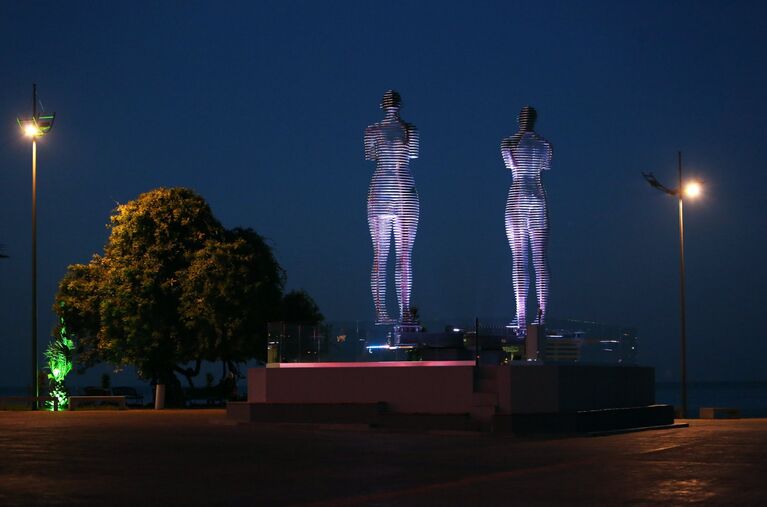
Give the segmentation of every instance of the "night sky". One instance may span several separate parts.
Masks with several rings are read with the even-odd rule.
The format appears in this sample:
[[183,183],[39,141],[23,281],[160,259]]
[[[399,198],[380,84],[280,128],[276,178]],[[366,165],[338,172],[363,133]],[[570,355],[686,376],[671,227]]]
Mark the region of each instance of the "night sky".
[[538,109],[537,131],[554,145],[553,169],[545,175],[550,214],[550,316],[637,326],[641,340],[640,361],[657,367],[658,380],[676,380],[678,357],[678,229],[676,200],[648,187],[640,171],[653,171],[662,182],[675,186],[677,150],[682,150],[686,174],[705,180],[705,196],[686,207],[689,377],[694,380],[766,380],[763,302],[767,291],[766,239],[767,137],[767,9],[758,2],[473,2],[1,2],[0,16],[0,241],[10,259],[0,260],[0,385],[23,385],[29,376],[30,224],[30,147],[15,125],[15,116],[31,112],[31,84],[36,81],[44,107],[58,114],[53,132],[38,144],[40,352],[55,321],[51,308],[56,286],[69,264],[85,262],[104,247],[110,210],[158,186],[185,186],[200,192],[226,227],[251,226],[270,240],[293,288],[306,288],[329,320],[373,320],[369,275],[372,251],[366,220],[366,194],[374,165],[363,158],[363,128],[383,117],[378,105],[384,90],[395,88],[403,97],[402,117],[421,130],[421,157],[411,163],[421,201],[421,218],[414,250],[414,302],[427,320],[513,318],[510,251],[504,232],[504,207],[510,179],[499,154],[500,139],[516,132],[519,107],[529,103]]

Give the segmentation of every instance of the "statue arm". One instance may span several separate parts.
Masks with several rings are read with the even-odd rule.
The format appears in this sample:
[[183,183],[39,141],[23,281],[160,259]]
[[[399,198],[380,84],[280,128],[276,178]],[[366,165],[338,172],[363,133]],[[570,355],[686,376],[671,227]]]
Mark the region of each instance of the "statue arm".
[[553,155],[553,149],[550,143],[546,142],[546,154],[543,166],[543,170],[550,170],[551,168],[551,162]]
[[407,128],[408,138],[408,150],[410,159],[414,159],[418,158],[419,154],[419,144],[420,138],[419,133],[415,126],[409,124]]
[[512,143],[510,138],[506,138],[502,140],[500,150],[501,148],[501,155],[505,164],[506,168],[511,170],[513,166],[513,162],[511,154]]
[[376,137],[375,129],[371,125],[365,129],[364,141],[365,159],[368,160],[377,160],[375,141]]

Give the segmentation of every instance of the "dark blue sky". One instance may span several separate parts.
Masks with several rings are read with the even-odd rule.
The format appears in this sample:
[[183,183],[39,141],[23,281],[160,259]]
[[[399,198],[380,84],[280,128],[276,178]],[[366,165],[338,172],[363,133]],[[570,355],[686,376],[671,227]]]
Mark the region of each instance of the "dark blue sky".
[[118,204],[158,186],[189,186],[203,195],[226,226],[251,226],[271,240],[292,286],[308,289],[329,319],[373,319],[369,277],[371,253],[364,203],[373,165],[363,160],[363,128],[381,117],[378,103],[385,89],[396,88],[403,96],[403,116],[421,131],[421,157],[412,164],[421,200],[421,220],[414,250],[414,300],[426,319],[512,318],[511,255],[504,233],[503,214],[509,178],[499,155],[500,140],[516,131],[516,114],[524,103],[539,111],[538,131],[554,145],[553,169],[545,178],[550,206],[551,316],[638,326],[642,361],[656,366],[659,380],[675,379],[678,359],[678,255],[676,201],[647,187],[639,172],[649,170],[673,185],[677,150],[683,150],[686,172],[706,180],[706,197],[686,207],[690,373],[692,379],[763,379],[767,346],[763,338],[767,217],[763,205],[766,166],[767,10],[757,2],[348,2],[198,3],[0,2],[0,241],[11,258],[0,262],[0,338],[3,352],[0,385],[21,384],[28,376],[30,152],[14,123],[16,115],[29,112],[31,82],[37,82],[45,108],[57,111],[56,127],[39,145],[39,231],[41,351],[54,320],[50,309],[57,282],[71,263],[85,262],[105,244],[109,212]]

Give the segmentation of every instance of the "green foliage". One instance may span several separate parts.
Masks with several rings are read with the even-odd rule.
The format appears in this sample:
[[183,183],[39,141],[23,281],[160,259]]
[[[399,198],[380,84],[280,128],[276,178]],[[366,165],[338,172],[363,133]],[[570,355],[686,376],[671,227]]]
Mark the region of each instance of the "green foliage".
[[100,307],[102,299],[105,262],[104,258],[95,254],[89,264],[78,264],[69,266],[66,274],[59,284],[55,309],[60,318],[68,323],[70,328],[77,337],[78,366],[81,371],[101,360],[98,353],[98,335],[101,325],[101,318]]
[[[58,327],[58,336],[50,342],[44,354],[47,360],[48,379],[50,396],[57,398],[59,409],[65,409],[68,405],[68,391],[65,385],[65,379],[72,369],[72,360],[74,345],[72,340],[68,337],[64,319],[60,317],[60,324]],[[53,410],[53,402],[47,402],[47,407]]]
[[172,381],[170,373],[174,364],[195,360],[199,354],[192,334],[185,328],[178,310],[182,295],[182,281],[195,252],[204,247],[206,241],[223,237],[224,229],[215,218],[206,202],[191,190],[180,188],[165,189],[161,188],[141,195],[136,199],[118,207],[111,218],[111,233],[105,249],[99,310],[101,319],[97,346],[99,357],[115,364],[131,364],[137,366],[141,374],[152,379]]
[[[180,188],[161,188],[141,195],[135,200],[117,207],[111,217],[111,233],[102,256],[95,255],[89,264],[71,265],[58,287],[56,310],[77,337],[79,357],[84,368],[102,360],[117,365],[135,365],[142,377],[166,384],[168,401],[172,400],[174,384],[181,388],[173,372],[183,373],[189,380],[198,373],[200,360],[223,361],[230,371],[236,371],[236,363],[266,356],[266,322],[279,319],[284,307],[283,290],[285,275],[263,238],[251,229],[226,230],[215,218],[206,202],[191,190]],[[304,306],[321,318],[314,302],[305,294]],[[191,362],[197,362],[196,368],[184,368]]]
[[182,284],[182,294],[179,310],[187,329],[194,333],[203,359],[211,361],[220,358],[227,362],[242,362],[253,357],[264,357],[266,349],[266,323],[279,312],[285,275],[262,237],[250,229],[235,229],[226,233],[224,239],[208,241],[194,256]]
[[282,320],[285,322],[299,323],[315,325],[323,321],[324,317],[313,299],[304,290],[295,290],[286,294],[283,299],[282,308]]

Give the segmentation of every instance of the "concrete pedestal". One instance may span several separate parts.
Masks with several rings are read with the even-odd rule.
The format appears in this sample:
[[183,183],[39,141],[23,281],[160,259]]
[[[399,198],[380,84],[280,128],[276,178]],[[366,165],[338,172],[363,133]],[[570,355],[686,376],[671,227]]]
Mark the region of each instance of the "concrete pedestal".
[[253,368],[248,371],[248,403],[228,403],[228,416],[236,421],[349,422],[382,425],[399,421],[419,421],[418,426],[440,426],[440,421],[453,429],[488,429],[530,432],[538,427],[543,431],[585,431],[668,424],[674,422],[672,412],[654,405],[654,370],[648,367],[609,365],[519,363],[508,365],[475,367],[473,361],[423,361],[419,362],[345,363],[289,363],[267,368]]

